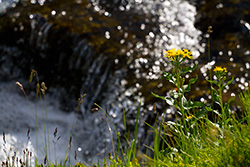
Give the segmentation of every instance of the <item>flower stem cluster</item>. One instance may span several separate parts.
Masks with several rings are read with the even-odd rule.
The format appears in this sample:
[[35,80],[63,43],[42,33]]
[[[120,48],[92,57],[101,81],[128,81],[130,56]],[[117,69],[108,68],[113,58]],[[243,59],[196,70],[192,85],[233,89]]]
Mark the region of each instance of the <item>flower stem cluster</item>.
[[166,101],[170,106],[174,106],[181,117],[181,122],[184,126],[184,133],[188,132],[187,131],[187,122],[186,124],[187,119],[185,118],[191,118],[187,120],[189,120],[192,118],[186,116],[190,115],[189,110],[193,108],[201,107],[199,103],[194,103],[190,100],[186,100],[185,94],[191,90],[191,85],[195,83],[197,79],[197,77],[193,78],[190,78],[187,82],[184,76],[188,73],[195,71],[196,65],[183,68],[182,63],[187,59],[192,59],[192,52],[191,52],[186,49],[178,50],[180,49],[171,49],[173,50],[164,51],[164,57],[168,57],[170,59],[170,63],[172,66],[171,72],[170,73],[164,72],[163,78],[164,78],[174,85],[175,88],[174,91],[170,91],[170,96],[164,97],[159,96],[155,94],[153,94],[154,96],[162,99]]
[[[198,77],[192,78],[186,81],[184,76],[188,73],[192,72],[196,69],[196,64],[193,66],[189,66],[183,69],[183,65],[184,60],[188,59],[192,59],[192,53],[186,49],[179,50],[175,48],[175,49],[164,51],[164,57],[166,57],[170,60],[171,68],[172,66],[171,72],[163,72],[163,78],[164,78],[174,85],[175,88],[174,91],[170,91],[167,97],[159,96],[153,93],[155,97],[165,100],[168,105],[173,106],[177,109],[177,112],[180,116],[180,122],[184,128],[184,133],[188,131],[187,129],[194,121],[202,118],[210,111],[214,112],[219,115],[219,120],[221,127],[225,127],[230,117],[229,114],[229,105],[230,101],[224,104],[223,101],[223,89],[230,84],[233,80],[233,78],[227,82],[226,73],[227,75],[227,68],[219,66],[216,66],[213,70],[217,80],[208,80],[211,84],[211,92],[214,102],[220,105],[221,111],[219,112],[213,109],[212,109],[210,105],[203,102],[199,102],[190,100],[185,97],[185,94],[191,90],[191,85],[197,81]],[[216,86],[216,90],[214,87],[212,86]]]
[[[216,75],[216,80],[208,80],[208,82],[210,82],[212,84],[211,89],[212,96],[215,102],[216,103],[220,106],[221,112],[219,115],[221,119],[221,126],[224,127],[225,127],[227,123],[230,118],[229,109],[229,104],[233,99],[233,98],[228,101],[228,102],[224,104],[223,101],[223,90],[230,84],[231,84],[234,79],[233,77],[230,81],[225,81],[227,80],[226,76],[227,72],[227,68],[226,67],[216,66],[213,71],[214,71],[215,77]],[[216,90],[214,87],[215,85],[217,88]]]

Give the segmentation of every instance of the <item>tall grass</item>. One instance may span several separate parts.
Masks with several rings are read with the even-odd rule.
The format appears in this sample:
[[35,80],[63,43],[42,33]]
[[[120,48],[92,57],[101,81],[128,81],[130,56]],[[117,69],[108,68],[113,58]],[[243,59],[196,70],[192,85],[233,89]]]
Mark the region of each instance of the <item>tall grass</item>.
[[[35,166],[37,167],[50,166],[48,167],[61,166],[73,166],[70,162],[70,157],[71,157],[70,153],[72,137],[73,130],[76,119],[77,114],[83,101],[83,99],[86,94],[82,95],[78,100],[78,104],[72,124],[68,141],[65,153],[65,157],[64,160],[59,160],[61,164],[57,164],[56,149],[56,144],[58,140],[59,140],[61,136],[57,137],[57,128],[55,129],[54,136],[54,140],[52,140],[54,147],[54,152],[55,162],[52,162],[51,157],[50,139],[48,121],[48,116],[46,98],[46,92],[47,88],[43,81],[40,85],[38,74],[35,70],[32,70],[29,81],[32,82],[34,77],[36,80],[36,100],[35,107],[32,106],[28,96],[23,86],[20,82],[15,82],[19,87],[23,93],[29,105],[35,120],[36,126],[36,152],[35,154],[29,151],[27,146],[23,151],[23,157],[18,157],[13,149],[10,149],[10,152],[13,151],[12,155],[9,153],[5,161],[1,162],[2,167],[19,167],[17,166],[24,167],[22,166],[29,167]],[[38,113],[38,105],[40,101],[41,106],[42,122],[42,126],[39,126],[37,117]],[[43,148],[38,148],[38,138],[42,139]],[[41,152],[44,158],[44,162],[39,162],[37,157],[41,157],[40,152]],[[30,141],[30,128],[28,128],[27,136],[27,140]],[[3,135],[4,147],[6,144],[6,139],[4,131]],[[75,159],[76,157],[78,155],[75,155]],[[43,133],[42,130],[40,130],[43,129]]]
[[[223,91],[227,85],[231,84],[233,79],[227,79],[227,68],[216,66],[213,71],[216,79],[212,80],[212,76],[208,81],[211,88],[211,95],[213,100],[211,104],[194,101],[186,97],[186,93],[191,91],[191,86],[196,82],[197,77],[185,80],[183,76],[194,71],[197,65],[185,67],[182,64],[188,59],[192,59],[191,52],[185,49],[182,50],[174,49],[165,52],[165,55],[170,61],[172,68],[171,72],[164,72],[162,77],[173,84],[175,88],[169,92],[170,96],[165,97],[151,93],[157,98],[164,100],[167,104],[176,108],[177,112],[175,122],[171,121],[164,122],[164,117],[154,125],[145,124],[151,128],[154,134],[154,143],[153,147],[147,146],[148,150],[145,154],[139,152],[138,130],[139,122],[139,116],[141,108],[141,103],[139,103],[136,113],[134,132],[134,138],[130,141],[130,134],[126,124],[125,109],[123,109],[123,117],[125,132],[123,136],[117,131],[108,114],[102,107],[96,104],[97,108],[93,109],[101,114],[107,124],[112,144],[112,152],[108,158],[103,160],[101,164],[98,163],[91,166],[122,167],[135,167],[144,166],[148,167],[177,166],[235,166],[250,166],[250,90],[242,92],[239,96],[244,107],[242,113],[231,112],[230,107],[230,102],[234,100],[234,96],[227,101],[223,101]],[[53,164],[51,161],[48,126],[48,118],[46,106],[46,99],[45,92],[47,88],[44,83],[40,84],[36,70],[31,72],[31,79],[36,76],[37,78],[37,97],[44,101],[43,105],[45,112],[43,128],[44,134],[43,138],[37,122],[37,114],[32,110],[37,126],[37,131],[43,139],[43,153],[45,157],[45,161],[40,166],[36,160],[35,167],[46,166],[64,166],[84,167],[90,165],[83,163],[71,164],[70,155],[71,144],[73,129],[76,117],[76,114],[72,125],[64,159],[58,165],[56,159]],[[9,158],[4,162],[2,162],[2,166],[32,166],[31,159],[34,155],[27,150],[24,150],[24,155],[22,159],[14,156]],[[57,137],[57,129],[55,129],[54,136],[54,149],[56,153],[56,142],[61,137]],[[82,103],[84,94],[78,100],[77,114]],[[23,87],[18,81],[17,84],[23,92],[28,101],[29,100]],[[214,118],[209,120],[208,116],[209,111],[215,114]],[[217,103],[220,107],[219,111],[215,109],[213,103]],[[121,141],[122,137],[126,142],[123,148]],[[26,136],[29,137],[29,130]],[[4,133],[4,137],[3,141],[6,142]],[[39,149],[37,146],[37,155]],[[153,151],[153,155],[149,154]]]

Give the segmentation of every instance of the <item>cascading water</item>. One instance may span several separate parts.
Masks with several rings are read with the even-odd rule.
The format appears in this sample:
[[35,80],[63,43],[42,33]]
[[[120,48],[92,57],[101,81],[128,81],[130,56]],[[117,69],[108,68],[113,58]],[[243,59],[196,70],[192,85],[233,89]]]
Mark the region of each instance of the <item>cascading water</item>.
[[[111,141],[106,122],[101,119],[102,115],[97,112],[91,112],[95,102],[107,110],[118,131],[123,131],[122,107],[125,108],[128,124],[133,128],[135,113],[140,100],[143,105],[140,120],[139,136],[144,142],[146,131],[142,124],[153,112],[152,103],[149,103],[152,99],[147,99],[154,87],[161,89],[163,85],[156,81],[161,76],[161,70],[169,68],[162,57],[162,50],[174,47],[184,47],[190,49],[196,58],[204,50],[199,43],[201,32],[194,28],[196,9],[189,2],[180,0],[158,1],[142,1],[138,0],[132,1],[120,1],[112,11],[96,0],[88,3],[80,1],[70,2],[55,1],[37,5],[35,0],[30,4],[26,2],[21,3],[15,8],[11,10],[8,16],[11,20],[9,24],[13,26],[9,34],[15,34],[11,40],[1,32],[7,25],[0,27],[0,33],[6,40],[0,40],[0,69],[7,69],[0,76],[6,79],[1,79],[1,121],[0,130],[6,132],[7,140],[17,151],[21,152],[27,141],[25,134],[29,126],[33,131],[29,144],[30,150],[34,151],[36,143],[35,128],[35,122],[27,101],[18,92],[18,88],[14,88],[16,80],[25,76],[32,68],[36,69],[48,86],[52,85],[48,95],[47,101],[51,139],[53,138],[53,131],[57,127],[62,138],[58,141],[57,150],[58,159],[63,159],[66,148],[66,145],[74,115],[72,107],[65,107],[65,103],[73,103],[71,99],[83,93],[87,93],[80,111],[81,115],[76,120],[73,136],[72,156],[77,151],[79,161],[83,160],[88,162],[100,160],[111,151]],[[29,12],[24,16],[25,20],[21,22],[22,13],[16,10],[29,7]],[[61,112],[59,105],[55,102],[58,98],[62,105],[70,114]],[[42,118],[40,114],[37,121],[42,125]],[[31,108],[35,108],[35,102],[31,100]],[[7,155],[1,151],[1,160]],[[39,161],[43,161],[44,157],[40,153]],[[74,12],[69,6],[77,7]],[[35,10],[46,9],[40,13]],[[90,31],[86,25],[93,26]],[[62,5],[53,7],[53,3]],[[38,144],[41,148],[41,137]],[[90,14],[83,13],[90,10]],[[13,120],[14,124],[6,120]],[[94,35],[99,35],[96,40]],[[72,25],[73,21],[77,25]],[[29,86],[23,81],[25,86]],[[9,145],[5,145],[8,150]],[[1,145],[0,150],[3,150]]]

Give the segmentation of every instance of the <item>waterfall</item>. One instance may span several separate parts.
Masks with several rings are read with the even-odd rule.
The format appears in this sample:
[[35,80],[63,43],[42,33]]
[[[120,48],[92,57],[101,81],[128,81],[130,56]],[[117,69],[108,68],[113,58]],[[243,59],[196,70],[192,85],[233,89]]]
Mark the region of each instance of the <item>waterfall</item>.
[[[152,105],[145,96],[150,96],[150,92],[155,87],[149,82],[154,81],[159,89],[163,87],[158,80],[162,70],[170,68],[162,57],[162,51],[173,47],[186,48],[192,50],[196,59],[203,50],[199,43],[201,32],[194,27],[196,9],[189,2],[182,0],[156,1],[144,0],[119,1],[114,8],[109,8],[98,1],[92,1],[88,3],[80,1],[73,2],[47,1],[43,5],[24,2],[18,4],[16,8],[10,9],[6,16],[1,16],[2,19],[11,20],[10,28],[6,25],[0,26],[0,37],[7,31],[14,37],[6,41],[0,38],[0,65],[2,69],[12,62],[9,73],[0,73],[0,76],[10,79],[7,82],[1,79],[1,113],[5,113],[2,118],[4,123],[0,125],[0,130],[5,131],[10,142],[20,152],[25,146],[19,144],[28,142],[25,136],[28,127],[35,129],[34,120],[25,98],[19,94],[20,90],[13,88],[17,79],[21,79],[30,92],[36,86],[30,86],[21,78],[28,75],[32,67],[39,72],[40,78],[49,88],[47,98],[50,134],[52,139],[54,130],[56,126],[62,137],[58,143],[57,152],[64,153],[75,109],[77,98],[82,94],[88,94],[84,99],[77,117],[73,134],[72,156],[75,149],[78,154],[78,160],[83,160],[88,162],[100,160],[111,151],[111,140],[107,125],[100,113],[91,111],[95,102],[107,111],[116,127],[117,131],[124,132],[122,112],[124,106],[128,125],[133,128],[135,115],[139,101],[143,106],[141,110],[139,136],[142,142],[145,140],[146,130],[142,123],[150,117],[154,117]],[[33,131],[29,145],[30,150],[35,150],[35,132]],[[15,15],[22,9],[23,5],[33,12],[25,13],[21,12],[19,16]],[[68,5],[80,5],[72,11],[67,9]],[[50,11],[34,12],[36,10],[43,10],[46,6]],[[31,99],[31,106],[35,108],[35,101]],[[8,120],[15,120],[15,124],[9,124]],[[41,125],[43,120],[40,115],[38,120]],[[64,155],[58,154],[58,158],[62,159]],[[1,161],[5,154],[1,152]],[[42,155],[39,160],[42,161],[44,157]],[[62,113],[61,108],[67,111]],[[57,100],[61,101],[58,105]]]

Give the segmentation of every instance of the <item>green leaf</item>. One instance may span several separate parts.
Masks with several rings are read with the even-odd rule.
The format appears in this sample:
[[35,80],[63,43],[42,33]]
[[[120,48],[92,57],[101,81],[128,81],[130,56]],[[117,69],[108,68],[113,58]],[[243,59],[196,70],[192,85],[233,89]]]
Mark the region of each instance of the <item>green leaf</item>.
[[181,110],[176,99],[174,101],[174,106],[175,106],[177,110]]
[[230,115],[229,110],[230,112],[229,106],[231,102],[235,99],[235,97],[231,97],[226,104],[225,103],[224,110],[225,112],[227,117],[231,116]]
[[228,118],[224,123],[226,127],[227,125],[231,120],[232,122],[232,119],[230,118]]
[[167,99],[163,96],[160,96],[156,94],[155,94],[152,92],[151,92],[153,96],[156,96],[154,97],[159,98],[165,101]]
[[171,83],[175,85],[178,84],[176,82],[176,78],[174,74],[170,73],[163,72],[162,80],[163,78],[167,80]]
[[234,78],[233,76],[232,79],[225,84],[222,88],[224,89],[225,87],[233,82]]
[[184,108],[186,109],[199,108],[203,107],[206,105],[202,102],[192,102],[190,99],[188,102],[184,104]]
[[208,111],[204,106],[203,108],[202,108],[196,113],[195,113],[194,117],[198,118],[199,119],[205,117],[207,115]]
[[189,92],[191,89],[191,84],[193,84],[197,81],[198,77],[197,75],[196,78],[191,78],[189,81],[188,85],[183,85],[184,93]]
[[172,98],[166,98],[166,103],[171,106],[175,105],[174,104],[174,99]]
[[213,84],[217,85],[217,82],[213,80],[207,80],[208,82]]
[[214,99],[215,103],[220,104],[218,105],[222,105],[220,103],[220,96],[217,91],[218,90],[214,89],[211,85],[210,90],[212,95],[212,99]]
[[221,114],[217,111],[219,110],[215,110],[210,107],[206,107],[205,105],[205,110],[206,108],[207,112],[212,112],[221,117]]
[[189,84],[193,84],[197,81],[198,77],[198,76],[197,74],[196,78],[192,78],[189,80]]
[[172,78],[173,75],[171,73],[163,72],[163,74],[162,78],[164,78],[168,80]]
[[196,69],[197,65],[196,63],[193,67],[190,66],[183,69],[181,73],[182,74],[189,72],[192,72]]
[[211,111],[221,117],[221,114],[217,111],[219,110],[213,110]]

